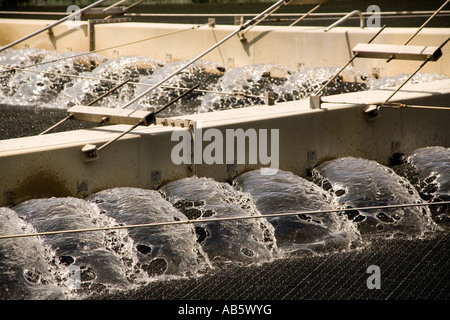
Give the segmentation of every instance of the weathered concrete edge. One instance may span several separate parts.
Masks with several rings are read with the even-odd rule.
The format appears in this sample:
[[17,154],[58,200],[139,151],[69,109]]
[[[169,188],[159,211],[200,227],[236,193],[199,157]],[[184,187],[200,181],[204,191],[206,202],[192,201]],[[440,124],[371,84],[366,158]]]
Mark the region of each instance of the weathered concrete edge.
[[[260,164],[239,164],[230,166],[225,163],[208,165],[204,164],[184,164],[176,165],[172,162],[171,153],[178,141],[172,141],[172,132],[189,130],[188,128],[155,126],[139,128],[115,143],[100,151],[100,159],[85,164],[80,150],[87,142],[99,145],[113,138],[129,127],[124,124],[106,127],[0,141],[0,206],[16,204],[31,198],[58,196],[82,197],[107,188],[126,186],[154,189],[170,181],[193,175],[210,177],[218,181],[227,181],[237,174],[264,166]],[[279,169],[290,171],[304,177],[312,167],[326,160],[346,156],[351,156],[374,160],[387,165],[392,154],[409,152],[417,148],[435,145],[450,147],[450,111],[446,110],[401,108],[381,108],[381,118],[368,122],[363,111],[366,106],[359,104],[324,104],[322,109],[309,109],[309,100],[304,100],[268,107],[256,107],[198,115],[186,116],[186,120],[201,122],[204,129],[217,128],[225,135],[226,129],[279,129]],[[409,87],[407,91],[401,91],[395,101],[410,103],[431,101],[448,106],[450,99],[450,85],[446,91],[429,94],[436,82]],[[370,91],[326,97],[337,102],[354,96],[367,101],[374,93]],[[445,80],[439,84],[444,87],[450,80]],[[203,148],[209,144],[205,141]]]

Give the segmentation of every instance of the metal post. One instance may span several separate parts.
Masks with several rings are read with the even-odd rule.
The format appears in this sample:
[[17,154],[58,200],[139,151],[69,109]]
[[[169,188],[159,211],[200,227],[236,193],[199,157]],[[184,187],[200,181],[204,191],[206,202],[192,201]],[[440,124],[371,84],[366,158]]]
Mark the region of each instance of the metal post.
[[69,19],[79,15],[84,12],[106,1],[107,0],[100,0],[84,8],[65,17],[43,28],[28,35],[9,44],[1,48],[0,47],[0,52],[1,52],[30,38],[51,28],[64,22]]

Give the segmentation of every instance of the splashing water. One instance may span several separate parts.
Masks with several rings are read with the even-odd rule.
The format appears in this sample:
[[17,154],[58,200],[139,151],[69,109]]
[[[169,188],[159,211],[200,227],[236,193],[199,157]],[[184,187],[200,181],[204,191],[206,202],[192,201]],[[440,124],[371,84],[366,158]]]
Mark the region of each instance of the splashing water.
[[[0,62],[3,68],[0,73],[0,103],[14,105],[28,105],[52,108],[68,108],[76,104],[87,104],[126,79],[132,80],[113,93],[96,103],[96,105],[119,108],[188,62],[178,61],[167,63],[148,57],[138,56],[127,56],[108,59],[98,54],[92,54],[61,60],[57,59],[73,56],[74,53],[59,53],[38,49],[7,49],[0,56]],[[259,64],[230,69],[221,64],[207,61],[201,59],[129,107],[131,109],[156,110],[196,84],[200,84],[199,89],[162,112],[160,116],[167,117],[265,104],[265,93],[271,91],[275,93],[276,102],[292,101],[305,98],[318,89],[337,72],[338,67],[302,67],[297,71],[278,65],[267,65]],[[382,88],[400,84],[407,75],[377,79],[371,79],[367,74],[348,66],[342,73],[323,90],[322,94],[327,95]],[[413,78],[411,83],[437,80],[447,78],[440,75],[419,73]],[[27,67],[28,71],[18,69],[11,71],[11,67]]]
[[[182,94],[187,89],[191,88],[200,83],[202,90],[210,90],[220,77],[224,74],[226,67],[220,64],[200,60],[191,65],[178,74],[173,77],[162,86],[157,88],[145,97],[133,104],[130,108],[155,111],[163,106],[173,99]],[[160,116],[173,116],[185,114],[196,113],[201,102],[203,94],[195,91],[182,100],[177,102],[167,110],[162,111]],[[147,86],[142,86],[137,90],[136,95],[140,94],[152,86],[164,79],[189,61],[177,61],[165,65],[164,68],[160,68],[150,77],[144,77],[141,82],[147,84]]]
[[[51,262],[51,252],[42,242],[39,238],[33,237],[9,239],[0,240],[0,300],[33,299],[64,299],[65,295],[64,290],[57,286],[57,280],[53,269],[49,265]],[[0,208],[0,234],[20,234],[34,232],[33,228],[20,219],[15,211],[8,208]]]
[[[149,276],[162,275],[193,275],[206,268],[209,264],[208,259],[196,240],[194,228],[190,225],[179,225],[173,226],[153,227],[130,229],[129,234],[134,243],[134,248],[139,260],[139,267],[146,271]],[[115,188],[113,189],[105,190],[88,197],[87,200],[96,204],[99,208],[101,213],[113,218],[118,223],[125,225],[131,225],[158,222],[164,222],[183,221],[187,220],[185,216],[163,199],[157,191],[132,188]]]
[[[263,218],[264,214],[281,212],[396,204],[449,200],[449,148],[434,147],[416,150],[406,156],[403,164],[395,168],[399,175],[375,162],[361,159],[343,158],[324,163],[313,170],[313,180],[319,187],[293,174],[281,171],[275,176],[260,176],[251,172],[238,176],[232,186],[205,178],[192,177],[173,182],[162,187],[161,192],[132,188],[116,188],[102,191],[86,199],[62,198],[31,200],[10,209],[0,207],[0,234],[58,230],[70,228],[105,227],[128,224],[196,219],[197,224],[147,228],[0,240],[0,272],[2,291],[8,294],[0,299],[25,299],[42,298],[59,299],[114,289],[126,290],[153,280],[171,277],[197,275],[223,263],[245,265],[271,261],[288,253],[312,252],[318,254],[352,249],[373,236],[405,235],[409,237],[420,236],[437,228],[432,219],[446,229],[449,224],[449,206],[376,210],[326,214],[305,214],[282,218]],[[147,57],[122,57],[111,59],[91,54],[81,58],[68,59],[32,67],[42,74],[20,70],[0,73],[0,102],[13,105],[36,105],[52,108],[67,108],[75,104],[86,104],[128,77],[132,81],[96,104],[118,108],[181,66],[185,61],[166,63]],[[236,108],[264,103],[263,93],[270,91],[276,92],[278,102],[302,99],[315,91],[337,71],[336,67],[324,68],[303,67],[297,71],[278,65],[258,65],[229,69],[220,64],[200,60],[165,85],[188,88],[200,82],[200,89],[214,92],[196,92],[166,110],[161,117]],[[406,76],[388,77],[375,80],[352,68],[348,68],[344,74],[331,83],[323,93],[328,94],[383,88],[400,84]],[[20,67],[60,58],[66,55],[38,49],[8,49],[0,55],[0,62],[3,67]],[[185,90],[165,87],[157,89],[129,108],[155,110]],[[71,277],[70,266],[79,265],[81,273],[81,291],[68,288],[67,280]],[[201,222],[206,219],[217,217],[239,217],[248,215],[260,217],[255,219],[215,222]],[[444,76],[418,73],[411,83],[444,79]],[[97,80],[101,78],[115,81]]]
[[17,49],[19,50],[9,51],[7,49],[4,53],[0,55],[0,65],[5,67],[5,69],[0,70],[0,83],[1,87],[0,93],[0,97],[4,99],[14,94],[21,82],[19,79],[13,81],[13,79],[19,71],[7,71],[7,68],[16,67],[23,67],[29,65],[33,65],[41,62],[47,53],[47,51],[42,49]]
[[[416,150],[405,156],[405,162],[395,168],[400,176],[392,169],[369,160],[347,157],[326,162],[313,169],[313,182],[281,170],[274,176],[260,175],[259,169],[236,176],[232,184],[220,183],[207,178],[190,177],[171,182],[161,187],[159,191],[134,188],[113,188],[96,193],[85,199],[57,198],[29,200],[12,208],[0,208],[0,235],[8,235],[44,231],[113,226],[145,223],[195,220],[195,224],[168,225],[164,226],[63,234],[0,240],[0,285],[2,289],[0,299],[75,299],[116,290],[128,290],[142,286],[151,281],[162,281],[176,277],[191,277],[200,276],[223,265],[250,265],[270,262],[276,259],[307,253],[320,255],[358,249],[373,240],[398,236],[410,239],[430,235],[441,226],[446,227],[444,218],[425,207],[378,210],[352,210],[344,212],[309,213],[305,211],[349,208],[422,202],[420,196],[433,201],[449,198],[448,148],[431,147]],[[76,265],[80,270],[80,289],[71,287],[72,269]],[[219,221],[212,222],[205,220],[223,217],[259,217],[255,219]],[[287,217],[263,217],[266,213],[303,212]]]
[[61,100],[61,104],[69,107],[78,104],[88,104],[104,93],[109,91],[118,84],[128,79],[130,80],[129,84],[118,89],[95,104],[106,107],[118,107],[126,102],[136,94],[137,87],[136,83],[140,82],[142,77],[146,77],[151,75],[158,69],[165,65],[161,62],[153,58],[138,56],[127,56],[105,61],[91,72],[85,72],[80,75],[88,77],[85,79],[75,79],[72,86],[67,86],[64,91],[64,96]]
[[68,53],[58,54],[54,52],[42,50],[33,50],[30,55],[26,55],[27,59],[19,59],[19,61],[9,61],[6,59],[4,67],[26,67],[29,65],[39,64],[35,67],[26,68],[23,71],[18,69],[13,72],[2,72],[1,85],[3,93],[6,98],[3,103],[16,105],[42,105],[48,107],[53,107],[60,108],[66,106],[61,106],[60,99],[65,96],[65,89],[72,86],[76,81],[74,76],[94,70],[96,67],[106,60],[106,58],[96,54],[90,54],[83,56],[58,60],[58,59],[72,56],[72,53]]
[[225,109],[238,108],[251,105],[264,104],[264,92],[272,90],[274,86],[284,83],[292,73],[288,68],[274,65],[265,65],[259,64],[257,65],[251,65],[241,68],[235,68],[230,70],[223,75],[215,85],[213,89],[219,92],[233,93],[235,95],[223,95],[215,93],[210,93],[206,94],[199,109],[201,112],[205,112]]
[[[430,202],[450,201],[450,148],[438,147],[426,147],[414,151],[406,155],[403,164],[394,167],[394,170],[409,180],[415,187],[423,199]],[[434,221],[441,226],[446,228],[450,228],[450,205],[438,205],[436,206],[431,206],[430,209]]]
[[[206,94],[201,105],[198,112],[206,112],[227,109],[239,108],[247,106],[257,105],[265,103],[264,93],[271,91],[275,93],[277,102],[297,100],[305,98],[317,90],[330,78],[337,72],[338,68],[313,68],[303,67],[297,72],[283,66],[275,65],[258,64],[239,68],[232,69],[224,74],[219,80],[216,85],[216,90],[219,91],[235,93],[234,96],[225,96],[214,93]],[[327,86],[323,92],[324,95],[365,90],[369,89],[366,82],[368,77],[352,68],[347,68],[343,76],[338,77]]]
[[[60,263],[68,267],[72,265],[79,267],[81,274],[80,290],[88,292],[105,290],[107,288],[128,288],[129,283],[124,272],[124,266],[119,256],[107,249],[104,232],[97,231],[84,233],[69,233],[43,236],[44,243],[50,246],[54,251]],[[96,212],[93,207],[83,200],[74,198],[51,198],[30,200],[13,208],[23,220],[29,223],[39,232],[92,228],[97,226],[94,222]]]
[[[297,100],[306,98],[311,94],[318,90],[331,78],[338,72],[339,68],[335,67],[307,67],[303,66],[299,71],[295,73],[283,84],[273,89],[279,96],[279,102]],[[322,94],[323,96],[352,92],[369,90],[370,86],[369,76],[354,68],[349,66],[334,80],[323,89]]]
[[[399,176],[391,169],[373,161],[357,158],[345,157],[323,163],[313,170],[313,178],[315,182],[335,197],[339,204],[349,209],[356,207],[377,206],[400,204],[422,203],[419,194],[407,180]],[[357,224],[362,235],[366,237],[376,234],[382,234],[388,236],[419,236],[435,229],[435,225],[431,218],[430,212],[427,207],[408,207],[406,208],[346,211],[348,217]]]
[[[273,227],[264,219],[249,219],[245,220],[239,220],[201,223],[196,226],[197,240],[208,255],[212,263],[218,264],[228,262],[243,264],[258,263],[272,260],[276,255],[277,250]],[[178,208],[190,219],[196,219],[200,221],[209,218],[233,217],[246,216],[261,216],[254,206],[250,197],[233,189],[229,184],[217,182],[208,178],[189,177],[167,184],[161,188],[161,192],[174,206]]]
[[[129,77],[131,82],[100,102],[101,106],[119,107],[188,62],[178,61],[166,64],[162,62],[148,57],[132,56],[109,59],[97,54],[93,54],[42,64],[63,57],[69,57],[72,53],[59,54],[54,52],[39,49],[8,49],[0,57],[4,70],[9,67],[21,67],[38,64],[28,68],[37,72],[21,70],[1,73],[2,103],[18,105],[37,105],[56,108],[67,108],[75,104],[86,104],[110,89],[119,82]],[[129,108],[153,110],[165,104],[185,90],[176,88],[189,88],[201,83],[200,90],[213,91],[208,93],[197,92],[172,107],[165,116],[195,113],[234,108],[265,103],[263,96],[266,91],[274,91],[278,96],[278,102],[304,98],[334,73],[336,68],[303,68],[297,73],[283,66],[271,65],[256,65],[240,68],[228,69],[223,65],[207,61],[198,61],[167,82],[165,88],[161,87],[134,104]],[[325,90],[326,95],[335,92],[337,87],[345,92],[368,89],[364,82],[367,76],[350,69],[346,72],[354,79],[347,83],[341,76]],[[359,84],[352,83],[357,77]],[[88,77],[83,79],[70,76]]]
[[[396,76],[388,76],[377,79],[372,79],[371,84],[371,90],[382,89],[398,86],[402,84],[409,76],[409,74],[400,74]],[[409,82],[405,84],[405,87],[419,83],[424,82],[428,82],[446,79],[448,78],[447,76],[438,74],[418,73],[412,78]]]
[[[262,176],[259,170],[255,170],[240,175],[232,181],[237,188],[252,195],[259,211],[263,214],[269,214],[301,211],[330,210],[334,208],[331,197],[322,189],[305,179],[288,172],[280,170],[274,175]],[[296,215],[280,217],[268,217],[267,219],[274,227],[278,246],[286,253],[294,253],[306,250],[315,253],[346,249],[354,246],[360,240],[360,236],[355,228],[346,218],[332,213],[303,213]]]

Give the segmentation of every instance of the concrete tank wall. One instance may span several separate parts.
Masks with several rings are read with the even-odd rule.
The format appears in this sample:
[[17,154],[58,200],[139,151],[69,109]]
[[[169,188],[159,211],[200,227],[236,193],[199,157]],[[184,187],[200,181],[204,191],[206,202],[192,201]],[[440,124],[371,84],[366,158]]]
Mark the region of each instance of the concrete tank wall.
[[[148,56],[164,61],[182,60],[191,59],[204,51],[237,29],[237,26],[216,25],[213,29],[205,24],[199,28],[193,25],[181,24],[129,23],[96,24],[94,37],[89,31],[87,22],[82,22],[79,29],[70,29],[64,24],[54,27],[51,32],[45,32],[16,46],[18,48],[26,46],[59,51],[89,51],[91,36],[96,50],[148,38],[155,37],[154,39],[99,52],[110,57],[121,55],[135,55]],[[279,64],[296,70],[304,65],[309,67],[342,66],[353,56],[351,50],[357,43],[369,41],[379,28],[336,27],[325,33],[323,27],[303,27],[257,26],[245,33],[243,42],[237,35],[204,57],[204,59],[222,63],[229,67],[240,67],[251,64]],[[369,74],[376,73],[378,77],[412,72],[421,64],[416,61],[398,61],[394,60],[389,63],[382,59],[356,59],[353,64],[357,68]],[[53,22],[49,20],[0,19],[0,45],[5,45]],[[424,28],[409,45],[438,46],[448,38],[448,28]],[[414,28],[386,28],[373,43],[394,44],[402,44],[417,30]],[[450,76],[450,44],[443,48],[443,56],[439,61],[430,63],[421,72],[437,73]]]

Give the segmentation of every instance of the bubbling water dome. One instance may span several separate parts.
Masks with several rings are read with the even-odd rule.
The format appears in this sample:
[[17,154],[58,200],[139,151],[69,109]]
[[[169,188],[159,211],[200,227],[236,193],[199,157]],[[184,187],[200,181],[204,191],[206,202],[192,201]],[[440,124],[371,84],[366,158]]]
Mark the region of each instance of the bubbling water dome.
[[[137,102],[130,106],[130,108],[155,111],[163,106],[173,99],[179,96],[187,89],[199,84],[202,91],[195,91],[181,101],[176,102],[171,108],[161,112],[161,117],[174,116],[185,114],[197,113],[202,102],[204,95],[203,91],[208,91],[214,88],[214,84],[222,77],[227,69],[224,65],[204,60],[199,60],[166,82],[165,85],[157,88]],[[150,76],[143,78],[140,82],[147,85],[138,88],[136,95],[140,94],[146,90],[147,86],[151,86],[166,78],[168,76],[184,65],[188,61],[176,61],[167,64],[162,68],[160,68]]]
[[[208,178],[199,178],[194,176],[169,183],[163,186],[160,190],[167,199],[190,219],[197,219],[200,223],[196,224],[197,239],[208,256],[213,265],[224,263],[233,263],[245,265],[270,261],[276,257],[278,251],[273,227],[264,219],[246,219],[223,221],[205,221],[208,219],[226,217],[262,216],[254,206],[251,197],[234,189],[228,183],[220,183]],[[201,223],[202,219],[206,222]]]
[[[2,67],[0,74],[0,103],[18,106],[37,106],[47,108],[66,109],[77,104],[87,104],[127,79],[130,81],[95,104],[101,106],[119,108],[184,65],[187,61],[175,61],[167,63],[150,57],[140,56],[121,56],[109,59],[99,54],[89,53],[60,53],[39,49],[8,49],[0,55]],[[266,104],[266,94],[273,93],[275,102],[282,102],[303,99],[316,91],[336,73],[338,67],[317,67],[303,66],[296,70],[274,64],[256,64],[243,67],[229,68],[222,64],[206,60],[199,60],[170,79],[162,86],[155,89],[138,101],[129,106],[130,109],[157,110],[195,85],[201,85],[195,91],[161,112],[160,117],[169,117]],[[335,94],[391,87],[400,84],[406,76],[386,77],[375,79],[361,71],[349,66],[322,91],[323,96]],[[418,73],[411,79],[411,83],[444,79],[442,75]]]
[[[218,182],[208,178],[189,177],[167,183],[157,191],[127,187],[107,189],[89,196],[85,199],[67,198],[31,199],[12,208],[0,208],[0,235],[6,235],[90,228],[103,230],[78,233],[61,233],[13,239],[6,238],[0,240],[0,285],[6,293],[1,299],[75,299],[139,289],[158,281],[187,279],[207,275],[221,267],[260,266],[278,259],[304,259],[310,254],[322,257],[357,250],[381,241],[408,241],[438,234],[445,221],[426,207],[409,206],[423,201],[414,187],[418,188],[422,196],[432,201],[439,201],[448,195],[448,148],[430,147],[413,151],[405,157],[405,163],[396,167],[397,172],[408,175],[413,184],[389,168],[370,160],[348,157],[327,161],[312,170],[312,181],[282,170],[272,175],[261,175],[260,169],[236,175],[231,184]],[[81,289],[74,289],[68,284],[73,266],[79,266]],[[409,204],[403,208],[365,209],[360,207],[397,205]],[[278,213],[290,215],[276,218],[267,215]],[[110,230],[118,226],[124,229]],[[405,239],[390,239],[398,236]]]
[[[140,268],[147,272],[148,276],[167,275],[175,275],[179,276],[194,275],[209,267],[209,262],[204,252],[197,242],[193,225],[168,225],[151,227],[129,229],[129,235],[134,243],[133,249],[138,256]],[[187,221],[185,216],[161,197],[157,191],[134,188],[114,188],[99,192],[88,197],[86,201],[90,201],[100,208],[100,213],[109,216],[122,225],[132,225],[159,222]]]
[[[91,292],[100,291],[111,288],[127,288],[130,284],[126,276],[124,263],[119,256],[107,246],[112,241],[107,239],[108,235],[100,231],[81,233],[62,233],[43,236],[44,244],[49,245],[55,252],[56,257],[60,263],[68,268],[72,265],[78,267],[80,271],[80,288],[81,292]],[[81,199],[71,198],[50,198],[29,200],[13,208],[23,220],[29,223],[39,232],[92,228],[97,227],[96,220],[100,218],[92,205]]]
[[[57,265],[52,265],[52,252],[42,242],[39,238],[33,237],[24,237],[13,239],[4,239],[0,241],[0,300],[35,299],[65,299],[65,294],[62,288],[57,286],[58,280],[56,276]],[[32,232],[33,228],[20,219],[15,211],[8,208],[0,208],[0,234],[19,234]]]
[[[20,68],[24,67],[24,69],[14,69],[14,72],[2,72],[1,84],[3,93],[5,97],[3,103],[18,105],[45,106],[57,108],[65,107],[60,100],[65,96],[64,91],[74,85],[76,77],[90,72],[105,61],[105,57],[95,54],[89,54],[81,56],[72,57],[73,53],[68,53],[58,54],[50,51],[40,50],[32,50],[30,55],[27,51],[22,59],[17,60],[4,58],[5,62],[4,68]],[[14,54],[14,51],[9,54]]]
[[[0,74],[1,88],[0,98],[2,103],[13,105],[23,105],[65,109],[77,104],[87,104],[125,80],[129,79],[128,83],[96,103],[97,105],[118,108],[126,103],[185,64],[187,61],[176,61],[168,63],[146,56],[125,56],[108,59],[100,54],[88,53],[58,53],[41,49],[7,49],[0,57],[3,69]],[[199,88],[193,92],[181,102],[177,102],[170,108],[162,112],[161,116],[165,117],[265,104],[265,93],[271,91],[275,93],[277,102],[290,101],[305,98],[320,87],[335,72],[336,68],[316,68],[302,67],[297,72],[281,65],[263,64],[250,65],[240,68],[228,68],[222,64],[204,60],[199,60],[129,107],[134,109],[157,110],[187,89],[199,84]],[[344,74],[333,81],[324,91],[325,95],[343,92],[350,92],[368,89],[367,75],[349,67]]]
[[61,99],[61,104],[70,107],[77,104],[86,105],[104,93],[109,91],[118,84],[128,79],[129,83],[125,86],[121,87],[96,103],[96,105],[107,107],[119,107],[133,97],[138,89],[138,83],[144,78],[152,75],[155,71],[164,66],[163,62],[149,57],[139,56],[127,56],[106,60],[90,72],[86,72],[81,74],[87,78],[73,79],[73,85],[65,88],[64,95]]
[[[380,206],[399,204],[407,204],[422,203],[422,199],[412,185],[406,179],[399,176],[391,169],[374,161],[350,157],[345,157],[325,162],[313,169],[313,180],[332,195],[340,205],[348,209],[359,207]],[[405,236],[410,237],[421,236],[436,229],[436,224],[432,221],[429,209],[425,207],[406,207],[404,208],[369,210],[352,210],[346,212],[348,216],[357,226],[364,238],[379,234],[387,236]]]
[[[231,109],[264,104],[265,100],[264,94],[271,91],[276,95],[276,102],[281,102],[297,100],[305,98],[317,90],[330,78],[334,75],[338,68],[312,68],[303,66],[297,72],[281,65],[263,64],[256,64],[238,68],[228,69],[213,87],[216,92],[234,93],[234,95],[222,95],[214,92],[206,94],[199,109],[199,113],[227,109]],[[350,92],[368,90],[368,76],[354,68],[348,67],[343,75],[338,77],[325,88],[323,94],[328,95],[346,92]]]
[[[334,206],[330,195],[313,183],[290,172],[279,170],[275,175],[261,175],[260,170],[255,170],[241,174],[234,179],[233,183],[238,189],[251,194],[261,215],[305,211],[332,210]],[[285,254],[294,254],[306,251],[317,253],[331,252],[337,250],[343,250],[355,247],[360,240],[360,236],[352,224],[344,217],[332,212],[316,213],[301,213],[294,215],[279,217],[268,217],[267,219],[274,227],[278,246]]]
[[[392,168],[399,174],[403,176],[409,180],[415,187],[422,198],[427,201],[436,203],[450,200],[450,148],[436,146],[434,147],[427,147],[418,149],[404,156],[403,163]],[[429,207],[434,221],[440,226],[449,229],[450,227],[450,205],[436,205]]]

